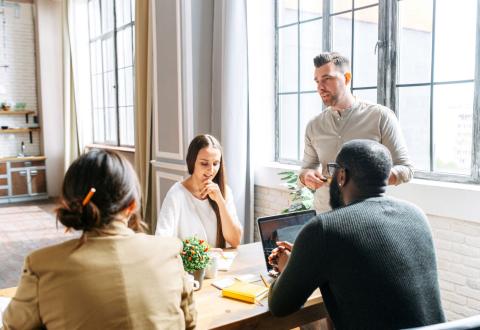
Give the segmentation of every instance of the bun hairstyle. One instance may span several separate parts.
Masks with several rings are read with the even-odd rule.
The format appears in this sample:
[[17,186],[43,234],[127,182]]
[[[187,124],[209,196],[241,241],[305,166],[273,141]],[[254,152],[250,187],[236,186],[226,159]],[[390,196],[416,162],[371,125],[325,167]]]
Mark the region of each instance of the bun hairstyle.
[[[211,147],[219,150],[221,154],[219,170],[212,181],[218,185],[222,195],[225,199],[226,183],[226,175],[224,165],[222,148],[218,140],[212,136],[207,134],[203,134],[195,137],[190,143],[186,157],[186,161],[189,174],[192,175],[194,171],[197,157],[200,150],[207,147]],[[216,202],[214,202],[209,196],[208,199],[209,203],[216,215],[217,220],[217,224],[216,247],[225,248],[226,244],[223,233],[219,208]]]
[[[72,163],[67,172],[63,181],[61,206],[56,209],[57,220],[66,227],[85,232],[103,228],[119,217],[121,211],[125,210],[134,202],[136,207],[132,212],[128,223],[129,227],[138,232],[143,232],[146,226],[142,221],[139,213],[140,197],[140,187],[135,173],[130,163],[123,157],[117,153],[109,150],[93,149],[80,157]],[[89,200],[85,198],[92,187],[96,190]],[[80,246],[85,240],[84,234]],[[81,205],[85,199],[85,205]]]

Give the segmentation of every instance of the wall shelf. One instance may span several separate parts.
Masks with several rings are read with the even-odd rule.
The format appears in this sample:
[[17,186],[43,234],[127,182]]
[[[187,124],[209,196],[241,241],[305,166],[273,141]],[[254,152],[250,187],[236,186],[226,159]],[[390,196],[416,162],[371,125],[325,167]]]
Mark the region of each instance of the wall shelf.
[[0,115],[23,115],[34,114],[35,112],[36,111],[30,110],[10,110],[8,111],[0,110]]
[[0,115],[25,115],[25,120],[28,125],[28,116],[31,114],[35,114],[35,111],[31,110],[7,110],[9,111],[4,110],[0,110]]
[[30,141],[30,143],[33,143],[32,132],[33,131],[39,131],[40,129],[40,127],[33,127],[29,128],[14,128],[4,129],[0,129],[0,134],[8,134],[25,133],[29,133]]

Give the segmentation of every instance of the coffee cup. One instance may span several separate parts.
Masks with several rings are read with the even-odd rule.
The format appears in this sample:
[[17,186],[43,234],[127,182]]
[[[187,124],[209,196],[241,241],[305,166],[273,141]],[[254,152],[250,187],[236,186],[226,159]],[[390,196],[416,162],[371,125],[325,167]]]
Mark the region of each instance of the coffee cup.
[[195,280],[193,275],[189,274],[185,275],[187,276],[187,281],[192,284],[194,290],[196,291],[200,289],[200,285],[199,281]]
[[205,270],[205,278],[210,279],[212,279],[216,277],[218,273],[218,256],[216,253],[212,253],[210,256],[210,261]]

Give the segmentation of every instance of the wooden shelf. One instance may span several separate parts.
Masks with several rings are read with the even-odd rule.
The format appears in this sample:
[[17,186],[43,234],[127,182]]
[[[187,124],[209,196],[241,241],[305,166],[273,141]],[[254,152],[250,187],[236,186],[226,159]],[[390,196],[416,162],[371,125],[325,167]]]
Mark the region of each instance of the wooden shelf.
[[27,133],[33,131],[40,130],[40,127],[34,127],[30,128],[14,128],[4,129],[0,129],[0,134],[3,133]]
[[0,115],[25,115],[34,114],[35,112],[36,111],[30,110],[10,110],[8,111],[0,110]]

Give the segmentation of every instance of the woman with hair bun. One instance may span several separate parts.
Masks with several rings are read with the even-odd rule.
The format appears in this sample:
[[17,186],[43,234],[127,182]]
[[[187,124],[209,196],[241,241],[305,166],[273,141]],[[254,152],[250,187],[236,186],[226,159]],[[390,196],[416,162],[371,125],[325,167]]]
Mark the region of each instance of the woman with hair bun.
[[168,192],[163,202],[159,215],[156,231],[156,235],[165,236],[176,236],[183,239],[193,236],[205,240],[212,246],[219,248],[225,248],[227,243],[234,248],[241,243],[242,228],[237,215],[231,190],[226,183],[226,176],[221,146],[215,137],[203,133],[192,140],[187,151],[186,159],[189,175],[184,181],[175,183]]
[[44,327],[51,329],[188,329],[195,327],[196,314],[192,297],[192,286],[185,274],[180,256],[182,245],[177,238],[160,238],[142,233],[145,226],[139,215],[140,195],[139,185],[134,170],[128,161],[115,152],[103,150],[93,150],[79,157],[69,168],[64,178],[61,205],[57,210],[57,220],[68,229],[82,231],[81,237],[35,251],[26,257],[17,292],[4,314],[3,320],[5,329],[30,329]]

